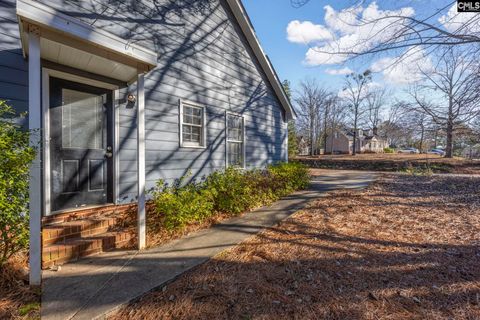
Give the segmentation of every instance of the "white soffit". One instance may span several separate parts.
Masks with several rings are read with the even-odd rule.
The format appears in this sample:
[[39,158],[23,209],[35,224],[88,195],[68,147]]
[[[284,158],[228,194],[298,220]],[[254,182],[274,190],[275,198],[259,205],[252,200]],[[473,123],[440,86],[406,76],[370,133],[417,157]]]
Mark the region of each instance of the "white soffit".
[[111,78],[127,81],[135,77],[138,71],[146,72],[154,68],[157,64],[157,54],[151,50],[129,42],[129,40],[123,39],[103,30],[101,30],[79,20],[59,12],[50,7],[31,0],[17,0],[17,15],[19,20],[22,42],[24,53],[28,53],[27,31],[33,26],[40,35],[41,39],[41,58],[79,69],[107,76]]

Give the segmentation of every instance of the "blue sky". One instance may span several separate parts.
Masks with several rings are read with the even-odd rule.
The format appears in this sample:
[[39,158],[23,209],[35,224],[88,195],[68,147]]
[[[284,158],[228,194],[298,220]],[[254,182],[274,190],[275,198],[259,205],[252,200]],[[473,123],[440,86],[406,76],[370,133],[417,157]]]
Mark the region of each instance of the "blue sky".
[[[289,0],[242,0],[254,26],[263,48],[269,56],[282,80],[287,79],[291,81],[294,89],[304,77],[317,77],[325,87],[337,90],[341,88],[344,75],[330,75],[325,73],[325,69],[339,69],[347,67],[354,71],[359,72],[371,67],[373,63],[381,63],[381,57],[369,57],[334,65],[308,65],[304,62],[307,50],[315,44],[310,43],[306,44],[290,42],[287,38],[287,27],[291,21],[298,20],[302,22],[308,21],[316,25],[326,26],[324,6],[329,5],[337,12],[353,5],[358,2],[354,0],[339,0],[335,1],[311,0],[301,8],[294,8]],[[378,10],[398,10],[410,7],[416,18],[430,14],[436,10],[452,3],[452,1],[442,0],[432,0],[428,1],[418,0],[401,0],[393,1],[376,1]],[[399,74],[405,73],[403,69],[398,70],[392,70],[387,74],[380,71],[374,77],[374,81],[383,86],[403,86],[402,81],[396,81]],[[364,1],[363,8],[367,7],[372,4],[372,1]],[[396,57],[399,53],[387,53],[387,57]],[[434,22],[438,22],[437,16]]]

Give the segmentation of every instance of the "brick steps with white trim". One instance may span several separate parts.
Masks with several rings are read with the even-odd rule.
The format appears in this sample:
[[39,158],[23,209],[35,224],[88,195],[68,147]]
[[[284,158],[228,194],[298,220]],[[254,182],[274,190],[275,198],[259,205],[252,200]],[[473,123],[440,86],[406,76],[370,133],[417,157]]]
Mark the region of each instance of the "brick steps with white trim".
[[117,225],[118,219],[114,217],[100,217],[89,217],[82,219],[49,225],[44,226],[42,232],[42,268],[47,268],[87,256],[117,249],[135,248],[137,239],[134,228],[122,229]]

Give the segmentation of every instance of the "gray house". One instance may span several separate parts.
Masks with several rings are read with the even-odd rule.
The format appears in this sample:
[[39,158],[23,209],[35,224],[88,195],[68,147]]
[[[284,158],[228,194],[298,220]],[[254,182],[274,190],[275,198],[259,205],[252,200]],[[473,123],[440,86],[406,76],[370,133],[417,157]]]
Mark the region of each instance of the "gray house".
[[[376,128],[369,130],[358,129],[356,139],[356,152],[361,153],[383,153],[385,148],[389,146],[387,139],[378,135]],[[335,129],[327,136],[326,147],[326,154],[351,154],[353,150],[354,130],[349,130]]]
[[[30,197],[31,246],[30,251],[31,283],[40,283],[40,267],[92,252],[109,244],[101,236],[115,214],[133,207],[138,213],[137,245],[141,250],[145,245],[145,207],[146,193],[159,178],[170,182],[190,171],[194,179],[229,166],[254,168],[280,161],[287,161],[287,121],[296,117],[271,64],[262,49],[240,0],[160,0],[156,1],[106,0],[0,0],[0,97],[19,111],[29,111],[26,126],[39,133],[31,139],[33,144],[40,144],[41,150],[31,170]],[[93,229],[86,230],[91,214],[109,216]],[[115,234],[112,243],[124,243],[129,237]],[[99,236],[86,239],[81,237],[87,232]],[[84,240],[80,247],[77,237]]]

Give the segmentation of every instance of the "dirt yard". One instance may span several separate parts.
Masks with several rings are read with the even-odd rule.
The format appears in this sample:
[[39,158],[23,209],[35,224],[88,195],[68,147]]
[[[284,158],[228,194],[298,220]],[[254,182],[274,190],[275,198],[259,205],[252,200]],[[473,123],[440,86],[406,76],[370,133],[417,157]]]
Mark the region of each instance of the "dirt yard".
[[306,156],[304,158],[322,159],[333,160],[353,160],[357,161],[366,160],[374,161],[383,160],[402,161],[423,160],[429,159],[432,160],[442,160],[450,162],[455,162],[462,161],[464,158],[459,158],[447,159],[435,154],[402,154],[396,153],[390,154],[386,153],[374,154],[364,153],[353,156],[351,155],[332,155]]
[[427,170],[436,173],[447,173],[480,174],[480,161],[474,161],[456,157],[451,159],[445,158],[432,154],[358,154],[354,156],[350,155],[334,155],[304,156],[298,157],[295,159],[313,168],[363,170],[392,172],[413,170]]
[[112,319],[480,319],[480,177],[416,176],[397,174],[385,174],[378,182],[364,191],[338,191],[318,200],[277,227],[268,230],[181,276],[174,282],[160,290],[146,295],[140,300],[121,309]]

